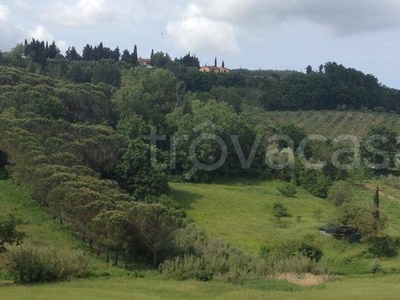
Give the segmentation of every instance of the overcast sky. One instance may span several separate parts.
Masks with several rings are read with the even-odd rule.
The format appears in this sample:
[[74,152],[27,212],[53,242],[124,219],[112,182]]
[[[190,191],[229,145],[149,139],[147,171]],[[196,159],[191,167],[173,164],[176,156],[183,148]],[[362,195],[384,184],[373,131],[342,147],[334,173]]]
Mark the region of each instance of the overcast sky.
[[196,54],[200,59],[202,64],[212,64],[216,55],[228,68],[269,69],[286,69],[303,71],[308,64],[316,68],[322,63],[333,61],[373,74],[384,84],[391,87],[400,88],[400,0],[194,0],[190,1],[176,0],[115,0],[111,1],[99,0],[13,0],[0,0],[0,49],[5,52],[26,38],[56,41],[63,52],[70,46],[75,46],[80,52],[86,43],[95,45],[102,41],[107,47],[133,50],[133,45],[138,44],[139,56],[148,57],[153,47],[155,51],[167,52],[173,57],[182,56],[189,51]]

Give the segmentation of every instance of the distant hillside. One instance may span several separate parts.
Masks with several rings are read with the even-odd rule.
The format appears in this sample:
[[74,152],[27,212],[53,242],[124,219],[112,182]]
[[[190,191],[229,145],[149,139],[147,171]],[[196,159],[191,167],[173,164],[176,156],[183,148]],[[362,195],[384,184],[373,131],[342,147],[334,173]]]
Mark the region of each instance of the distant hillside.
[[374,125],[383,124],[395,130],[400,134],[400,115],[394,114],[388,114],[368,112],[350,111],[339,111],[335,110],[331,111],[281,111],[263,111],[259,109],[249,109],[246,112],[255,123],[265,125],[274,125],[288,123],[292,123],[304,129],[309,134],[321,134],[330,138],[334,138],[343,134],[351,134],[361,137],[365,136],[369,128]]

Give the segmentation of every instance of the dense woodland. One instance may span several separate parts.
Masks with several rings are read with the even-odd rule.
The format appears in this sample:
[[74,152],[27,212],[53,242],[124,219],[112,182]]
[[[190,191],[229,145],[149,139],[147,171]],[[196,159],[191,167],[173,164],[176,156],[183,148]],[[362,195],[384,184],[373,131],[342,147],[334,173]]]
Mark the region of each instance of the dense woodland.
[[[368,169],[337,170],[330,161],[320,170],[308,169],[298,156],[295,160],[295,168],[274,169],[266,162],[265,153],[272,148],[279,150],[273,159],[278,163],[287,160],[286,152],[278,152],[290,146],[297,148],[308,133],[293,124],[278,124],[273,130],[256,124],[242,112],[248,106],[263,107],[267,110],[369,109],[378,112],[391,111],[400,112],[400,92],[380,85],[376,78],[334,63],[327,63],[314,72],[309,66],[306,73],[294,72],[233,70],[228,74],[202,73],[198,70],[200,60],[190,54],[174,60],[162,52],[151,53],[152,68],[138,66],[138,50],[135,45],[132,53],[104,47],[102,43],[94,47],[87,44],[80,55],[73,46],[62,56],[56,45],[32,40],[0,56],[0,169],[30,189],[33,196],[50,215],[65,224],[97,252],[112,254],[116,261],[121,257],[128,261],[146,260],[156,266],[168,258],[176,257],[178,266],[191,254],[192,258],[203,261],[202,270],[207,270],[207,248],[212,243],[201,230],[193,227],[180,208],[168,195],[168,181],[213,182],[225,178],[281,179],[304,187],[317,197],[327,198],[332,185],[337,181],[397,171],[395,154],[398,146],[395,131],[382,126],[372,128],[368,135],[382,134],[389,139],[374,145],[390,152],[390,165],[384,171],[373,167],[380,165],[381,157],[370,154],[367,147],[362,147],[362,158],[371,161],[374,166]],[[187,175],[193,167],[192,143],[200,135],[219,136],[227,143],[227,160],[221,167],[212,172],[199,170],[188,179]],[[347,146],[328,142],[310,142],[305,154],[308,161],[326,161],[337,150]],[[221,155],[221,146],[211,138],[206,139],[194,150],[198,161],[206,165],[215,164]],[[246,257],[240,265],[230,266],[228,262],[223,272],[230,272],[232,268],[255,270],[258,263]],[[154,130],[168,138],[158,143],[157,149],[143,138]],[[293,138],[294,145],[267,142],[267,138],[278,133]],[[238,143],[245,156],[254,155],[253,164],[245,167],[237,155]],[[171,169],[171,138],[186,137],[176,144],[175,163]],[[356,158],[343,154],[339,159],[350,164]],[[244,255],[223,245],[230,256]],[[151,151],[157,152],[157,166],[152,165]],[[250,152],[255,143],[258,147],[256,151]]]

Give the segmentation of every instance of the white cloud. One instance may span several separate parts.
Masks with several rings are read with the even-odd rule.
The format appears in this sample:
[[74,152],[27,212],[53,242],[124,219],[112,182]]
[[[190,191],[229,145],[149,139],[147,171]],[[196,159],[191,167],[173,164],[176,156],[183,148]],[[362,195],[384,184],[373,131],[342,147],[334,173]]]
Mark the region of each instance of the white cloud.
[[53,41],[53,35],[49,32],[47,28],[41,25],[37,25],[33,30],[28,31],[29,38],[33,38],[37,40],[44,41]]
[[[51,13],[45,14],[45,18],[49,19],[55,23],[70,27],[94,26],[100,24],[109,24],[115,22],[118,18],[123,7],[117,3],[112,1],[98,0],[79,0],[71,4],[62,1],[48,4],[47,11]],[[47,8],[43,7],[41,8],[45,10]]]
[[4,5],[1,5],[0,3],[0,22],[4,22],[8,20],[10,13],[10,11],[8,7]]
[[18,29],[17,27],[10,23],[10,19],[11,13],[10,9],[6,6],[0,4],[0,50],[3,51],[7,51],[14,47],[19,40],[21,35],[21,33]]
[[214,20],[203,16],[201,7],[193,4],[189,4],[186,10],[184,18],[178,21],[167,23],[167,30],[170,37],[175,40],[179,47],[186,51],[199,51],[211,49],[219,53],[237,52],[239,48],[236,38],[236,29],[233,25],[226,21]]
[[23,29],[21,30],[23,31],[27,34],[29,38],[33,38],[37,40],[44,41],[46,41],[50,43],[54,41],[55,41],[57,46],[63,54],[67,50],[69,46],[67,42],[64,40],[55,40],[53,35],[51,34],[47,28],[42,25],[37,25],[33,30],[29,30],[27,31]]

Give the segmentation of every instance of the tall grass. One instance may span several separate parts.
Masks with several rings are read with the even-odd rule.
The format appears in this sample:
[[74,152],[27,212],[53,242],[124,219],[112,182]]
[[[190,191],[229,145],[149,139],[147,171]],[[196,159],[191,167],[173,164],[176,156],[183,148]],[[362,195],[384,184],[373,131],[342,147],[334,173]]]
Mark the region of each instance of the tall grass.
[[87,270],[87,264],[83,252],[79,251],[63,250],[51,247],[39,247],[30,244],[10,248],[11,262],[8,266],[8,272],[14,275],[16,281],[23,283],[41,283],[58,281],[73,277],[85,277]]

